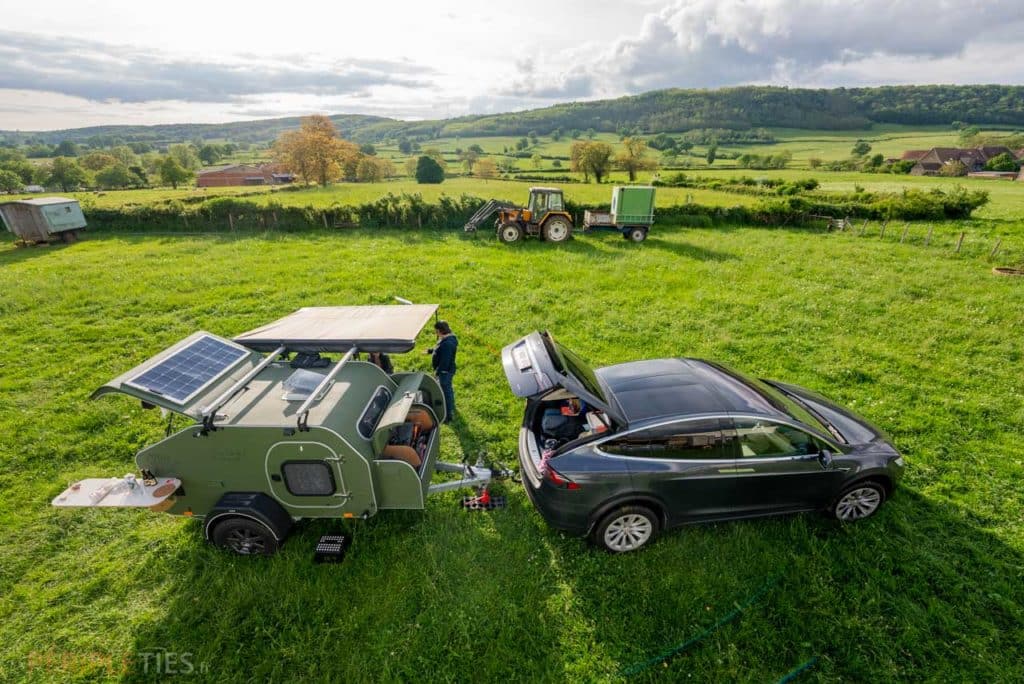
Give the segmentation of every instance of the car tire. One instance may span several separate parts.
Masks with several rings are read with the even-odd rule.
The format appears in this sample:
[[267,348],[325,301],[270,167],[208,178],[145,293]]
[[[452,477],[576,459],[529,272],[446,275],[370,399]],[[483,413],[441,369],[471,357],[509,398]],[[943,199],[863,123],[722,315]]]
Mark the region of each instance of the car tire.
[[502,242],[508,244],[519,242],[523,237],[523,229],[517,224],[511,223],[507,223],[499,226],[497,233],[498,239]]
[[644,506],[628,505],[616,509],[605,515],[592,533],[592,542],[612,553],[624,553],[638,550],[644,547],[654,539],[660,530],[660,521],[655,512]]
[[280,545],[269,528],[265,525],[255,520],[241,517],[231,517],[216,524],[210,537],[214,544],[219,547],[237,554],[247,556],[258,555],[269,556],[274,554],[278,549]]
[[544,224],[542,230],[542,236],[545,241],[557,243],[567,241],[571,236],[572,228],[570,222],[565,218],[558,215],[547,220]]
[[853,522],[870,517],[882,506],[886,499],[886,488],[881,484],[874,481],[863,481],[847,487],[836,499],[830,507],[829,512],[831,516],[842,522]]

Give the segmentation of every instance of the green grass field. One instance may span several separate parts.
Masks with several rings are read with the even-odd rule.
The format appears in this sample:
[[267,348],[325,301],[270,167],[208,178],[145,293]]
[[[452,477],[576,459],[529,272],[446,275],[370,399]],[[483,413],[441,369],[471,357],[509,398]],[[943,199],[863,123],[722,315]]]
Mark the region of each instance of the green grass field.
[[[640,681],[772,682],[814,656],[819,660],[799,681],[1022,681],[1024,626],[1024,464],[1020,329],[1024,308],[1020,279],[993,277],[988,260],[939,249],[839,234],[745,228],[693,230],[659,226],[648,241],[637,246],[613,236],[583,236],[561,247],[532,241],[510,249],[483,235],[397,231],[184,237],[129,237],[95,233],[73,246],[29,249],[0,246],[0,493],[0,681],[166,681],[151,653],[174,653],[172,667],[194,681],[621,681],[625,670],[698,635],[778,577],[743,613],[682,653],[639,673]],[[456,388],[461,419],[443,430],[443,456],[452,461],[482,449],[511,464],[523,405],[507,390],[496,349],[533,329],[545,327],[599,365],[646,357],[693,355],[722,360],[754,374],[804,384],[834,397],[890,431],[910,465],[904,484],[875,518],[847,527],[814,515],[692,527],[670,532],[643,553],[613,557],[547,528],[516,484],[504,483],[509,509],[476,516],[459,511],[454,493],[432,499],[424,513],[384,513],[354,527],[355,543],[342,566],[313,566],[313,541],[340,524],[304,523],[274,559],[234,558],[203,543],[198,523],[143,511],[57,511],[48,502],[74,478],[126,474],[138,449],[164,434],[159,415],[121,397],[88,401],[92,389],[198,328],[231,335],[306,305],[385,303],[394,295],[440,304],[462,341]],[[399,368],[426,369],[427,357],[413,353],[395,358]]]

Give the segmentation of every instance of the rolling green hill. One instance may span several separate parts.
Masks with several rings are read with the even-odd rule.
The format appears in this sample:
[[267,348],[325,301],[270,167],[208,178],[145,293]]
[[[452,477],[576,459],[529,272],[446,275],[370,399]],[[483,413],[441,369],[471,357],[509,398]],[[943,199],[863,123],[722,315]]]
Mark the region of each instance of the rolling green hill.
[[[609,100],[565,103],[530,111],[426,121],[402,121],[373,116],[336,115],[331,118],[346,137],[373,142],[406,138],[422,140],[458,136],[521,136],[533,131],[545,136],[551,132],[593,129],[598,132],[640,131],[644,133],[675,132],[706,128],[745,130],[755,128],[791,128],[835,131],[865,129],[877,124],[949,126],[955,122],[1024,128],[1024,86],[968,85],[964,86],[893,86],[870,88],[806,89],[754,86],[708,90],[669,89]],[[171,143],[200,139],[258,143],[271,141],[283,131],[298,127],[298,117],[220,124],[194,124],[143,126],[108,126],[34,133],[0,132],[0,142],[17,144],[31,141],[54,144],[63,140],[107,146],[115,142]]]

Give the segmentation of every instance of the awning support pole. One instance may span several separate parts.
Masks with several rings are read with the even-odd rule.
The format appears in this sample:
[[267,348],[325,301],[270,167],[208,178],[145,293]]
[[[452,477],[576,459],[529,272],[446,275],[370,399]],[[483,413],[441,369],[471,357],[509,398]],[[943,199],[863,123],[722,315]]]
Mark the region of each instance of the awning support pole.
[[336,364],[318,385],[298,410],[297,415],[297,426],[300,431],[308,431],[307,423],[309,410],[322,391],[326,389],[347,362],[352,359],[358,351],[357,347],[352,347]]
[[286,351],[286,346],[281,346],[266,357],[256,366],[202,411],[204,430],[211,430],[215,429],[213,424],[216,416],[216,412],[239,391],[246,386],[262,371]]

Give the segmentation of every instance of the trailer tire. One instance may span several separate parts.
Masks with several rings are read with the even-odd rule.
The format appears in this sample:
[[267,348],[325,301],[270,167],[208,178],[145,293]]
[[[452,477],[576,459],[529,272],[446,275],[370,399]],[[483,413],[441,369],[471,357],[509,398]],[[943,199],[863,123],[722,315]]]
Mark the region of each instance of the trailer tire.
[[565,218],[561,216],[554,216],[545,222],[542,229],[542,236],[545,241],[553,242],[557,243],[566,241],[571,237],[572,227],[569,221]]
[[212,531],[210,537],[215,545],[239,555],[258,555],[269,556],[274,554],[279,548],[279,543],[268,526],[253,518],[238,516],[233,516],[224,518],[217,522]]
[[624,237],[629,240],[635,243],[643,242],[646,239],[648,231],[646,227],[635,226],[626,229],[624,232]]
[[522,227],[514,223],[505,223],[498,227],[497,234],[499,240],[504,243],[509,244],[515,243],[521,241],[523,237],[523,231]]

